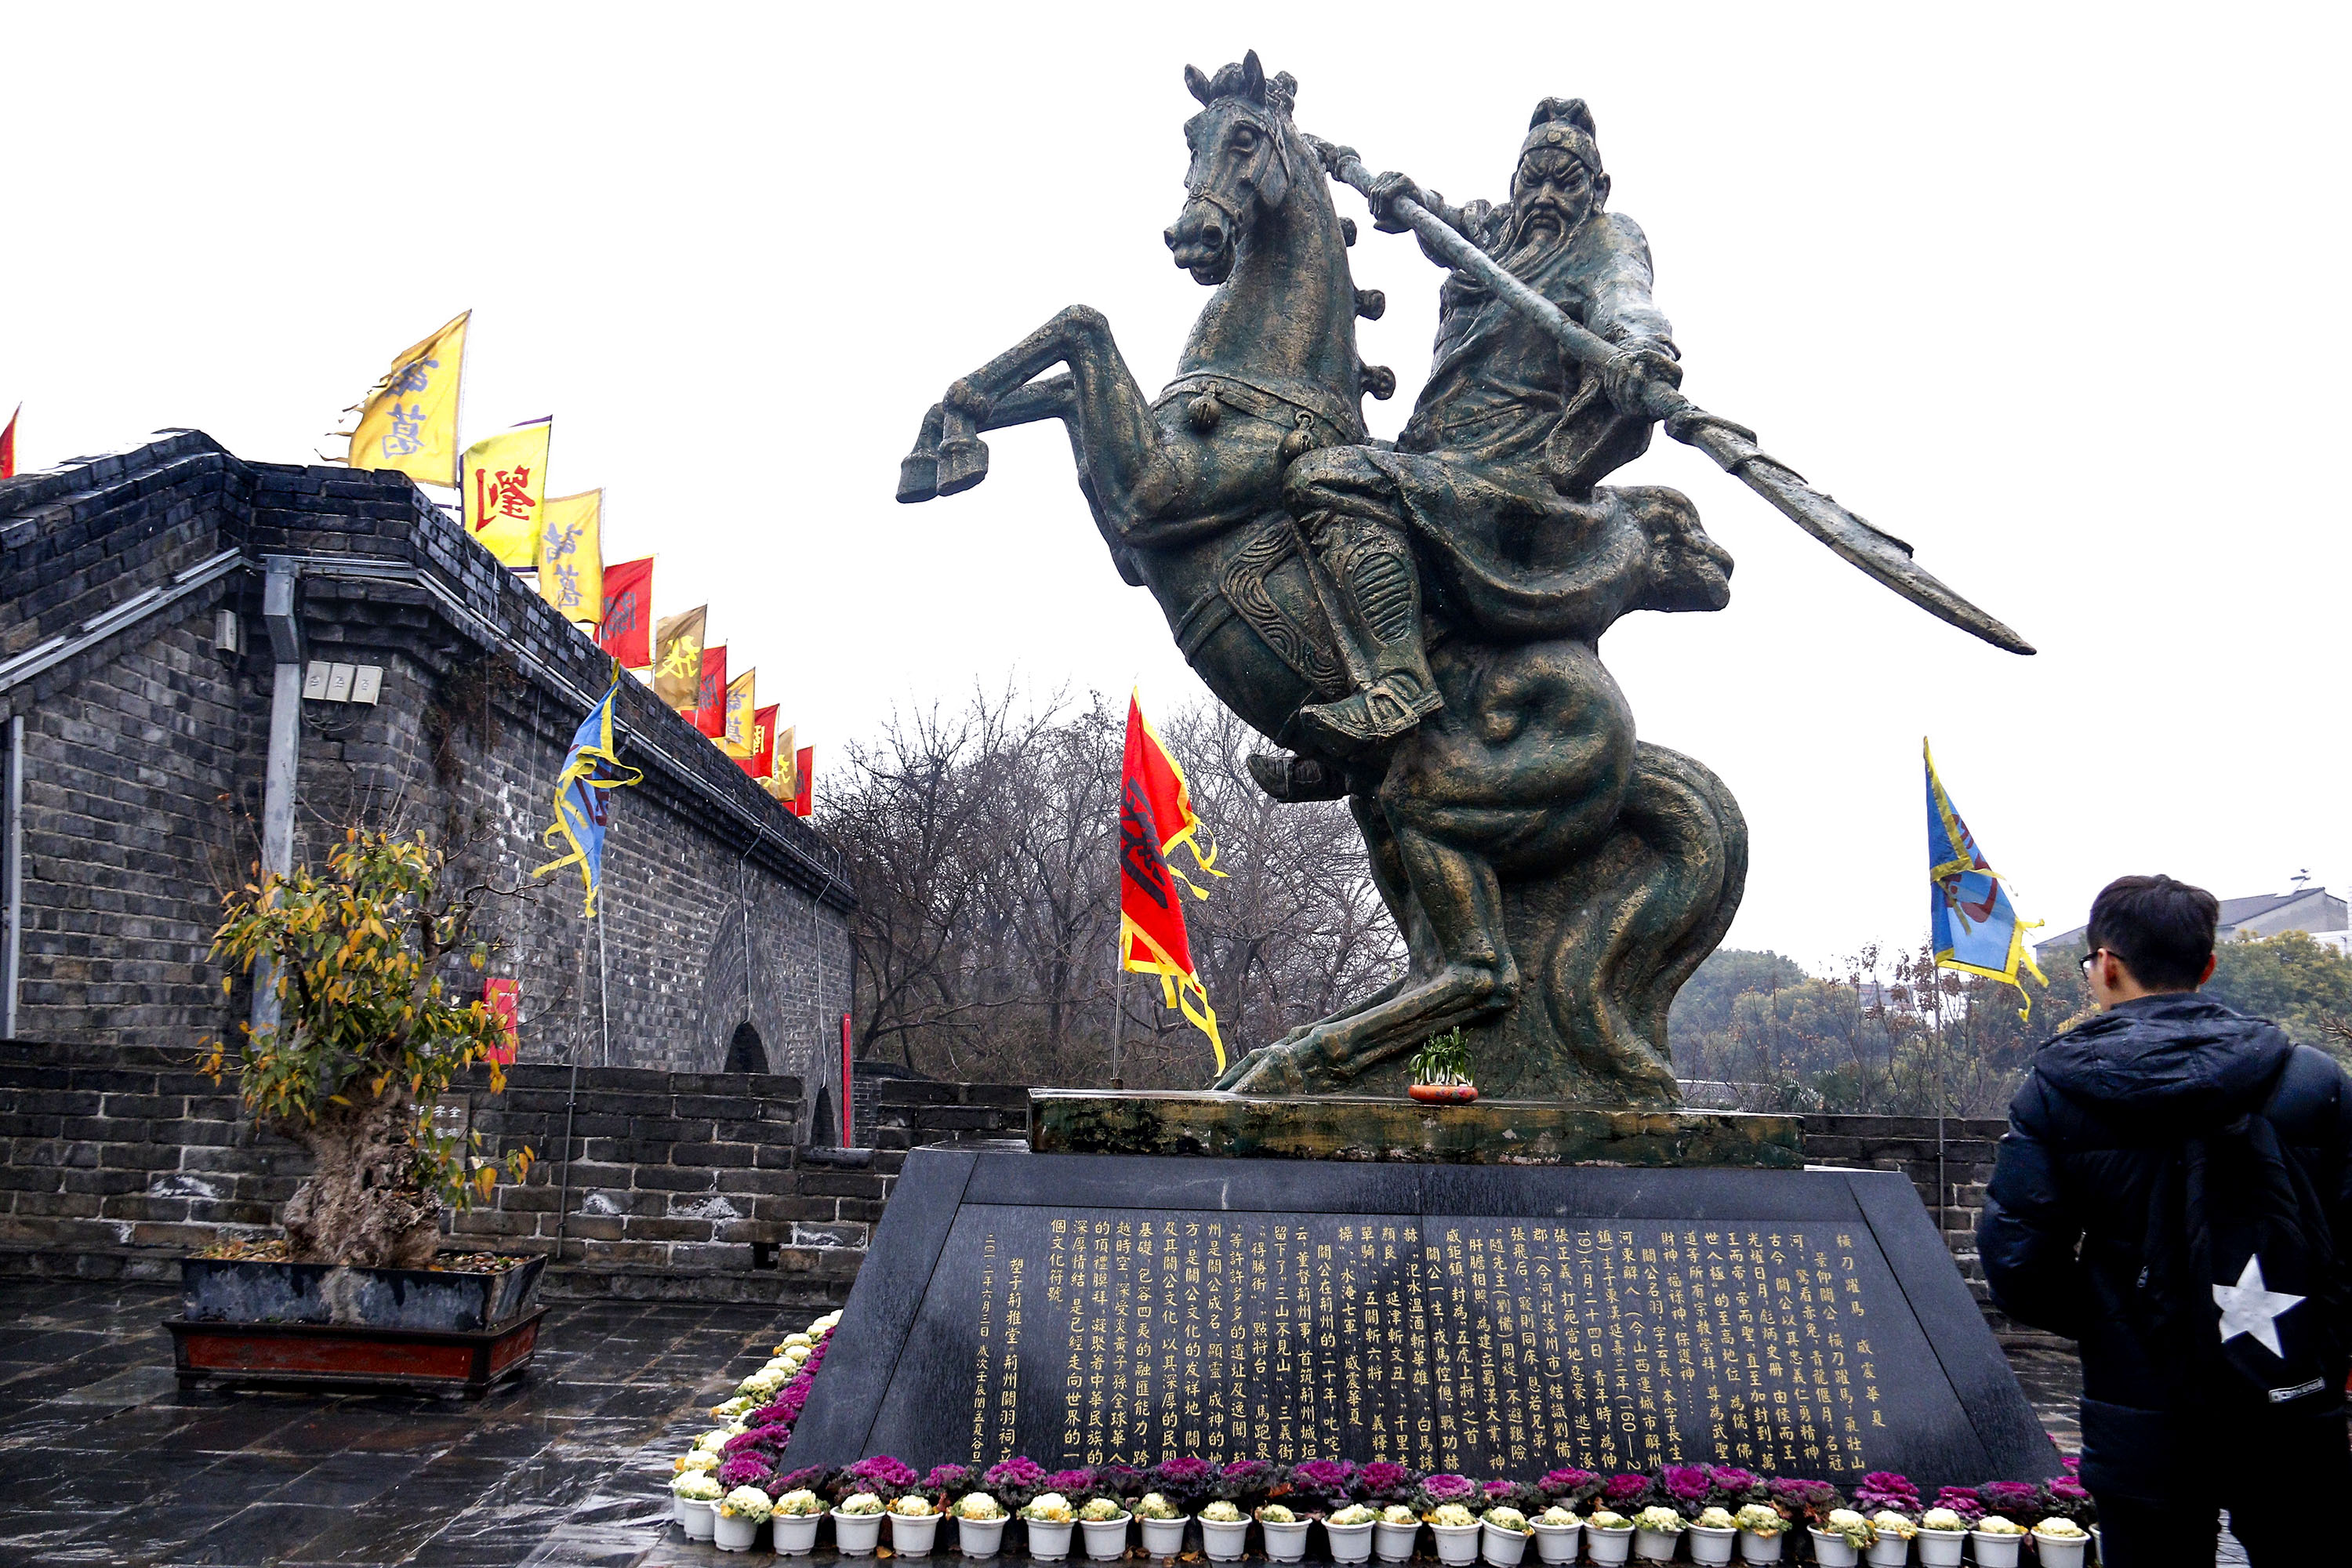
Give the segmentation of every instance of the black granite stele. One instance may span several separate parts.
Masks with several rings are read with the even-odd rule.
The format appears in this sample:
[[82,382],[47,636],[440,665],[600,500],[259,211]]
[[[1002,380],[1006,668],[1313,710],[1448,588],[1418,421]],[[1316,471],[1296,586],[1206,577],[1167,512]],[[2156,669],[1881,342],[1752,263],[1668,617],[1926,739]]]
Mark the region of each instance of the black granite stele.
[[910,1153],[786,1458],[789,1467],[889,1454],[920,1467],[1026,1455],[1050,1468],[1174,1457],[1392,1459],[1426,1468],[1531,1479],[1562,1464],[1606,1470],[1706,1461],[1839,1480],[1885,1468],[1933,1485],[2049,1476],[2057,1458],[1907,1180],[1878,1172],[1418,1165],[1099,1155],[930,1148]]

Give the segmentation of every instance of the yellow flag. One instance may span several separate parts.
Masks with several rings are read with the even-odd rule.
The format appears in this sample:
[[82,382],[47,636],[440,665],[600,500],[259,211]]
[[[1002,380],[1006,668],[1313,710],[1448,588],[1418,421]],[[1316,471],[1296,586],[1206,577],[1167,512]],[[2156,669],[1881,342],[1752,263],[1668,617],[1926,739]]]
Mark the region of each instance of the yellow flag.
[[723,727],[720,741],[722,752],[734,757],[751,757],[757,753],[755,671],[752,668],[730,682],[725,697]]
[[543,417],[478,442],[467,449],[461,460],[459,479],[465,523],[469,532],[508,567],[530,567],[535,560],[552,420]]
[[588,624],[592,630],[601,623],[604,601],[601,554],[601,512],[602,489],[570,496],[545,499],[535,558],[540,594],[568,620]]
[[790,803],[798,794],[797,770],[797,752],[795,748],[795,727],[785,727],[775,739],[771,773],[761,781],[772,797]]
[[675,710],[690,713],[699,707],[702,655],[707,634],[707,605],[657,620],[652,684],[656,696]]
[[422,481],[445,486],[457,484],[457,426],[458,394],[469,310],[396,357],[384,381],[366,398],[351,440],[348,461],[352,468],[398,470]]

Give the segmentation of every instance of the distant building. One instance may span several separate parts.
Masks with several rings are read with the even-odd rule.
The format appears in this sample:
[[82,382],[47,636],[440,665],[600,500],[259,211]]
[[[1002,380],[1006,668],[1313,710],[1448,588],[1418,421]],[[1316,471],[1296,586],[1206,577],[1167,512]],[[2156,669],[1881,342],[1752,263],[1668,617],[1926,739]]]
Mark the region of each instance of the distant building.
[[[2341,951],[2352,942],[2351,921],[2346,900],[2329,894],[2325,887],[2310,887],[2281,894],[2268,894],[2222,900],[2216,935],[2221,942],[2273,936],[2286,931],[2302,931]],[[2037,960],[2047,966],[2084,945],[2086,928],[2078,927],[2035,944]]]

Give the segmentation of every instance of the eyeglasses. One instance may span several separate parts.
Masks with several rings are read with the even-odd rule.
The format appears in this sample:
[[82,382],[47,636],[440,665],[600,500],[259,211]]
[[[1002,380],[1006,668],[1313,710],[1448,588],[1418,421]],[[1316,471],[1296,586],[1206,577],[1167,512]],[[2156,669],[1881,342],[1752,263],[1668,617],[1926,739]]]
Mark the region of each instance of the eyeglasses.
[[2078,963],[2084,978],[2087,979],[2093,963],[2108,951],[2103,948],[2099,948],[2084,954]]

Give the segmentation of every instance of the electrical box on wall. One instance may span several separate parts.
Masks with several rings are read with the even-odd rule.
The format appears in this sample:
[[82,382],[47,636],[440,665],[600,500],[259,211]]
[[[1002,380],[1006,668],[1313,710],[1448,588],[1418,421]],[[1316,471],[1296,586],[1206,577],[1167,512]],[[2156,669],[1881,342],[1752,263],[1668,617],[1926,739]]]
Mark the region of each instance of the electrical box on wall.
[[383,671],[380,666],[361,666],[314,659],[306,667],[303,691],[306,700],[374,705],[380,694]]

